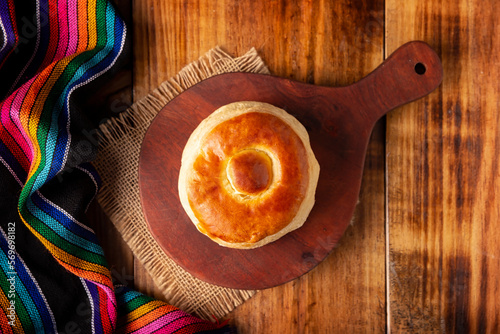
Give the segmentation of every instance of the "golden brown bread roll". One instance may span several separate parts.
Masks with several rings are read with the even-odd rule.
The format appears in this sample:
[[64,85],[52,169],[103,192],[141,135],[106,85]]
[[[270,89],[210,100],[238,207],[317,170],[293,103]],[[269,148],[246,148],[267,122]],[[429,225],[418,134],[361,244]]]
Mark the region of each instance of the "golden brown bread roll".
[[300,122],[283,110],[269,104],[257,102],[238,102],[222,106],[200,123],[190,137],[184,149],[178,183],[180,200],[184,209],[199,231],[220,245],[233,248],[249,249],[259,247],[276,240],[287,233],[302,226],[314,205],[314,199],[319,173],[319,165],[311,149],[307,132]]

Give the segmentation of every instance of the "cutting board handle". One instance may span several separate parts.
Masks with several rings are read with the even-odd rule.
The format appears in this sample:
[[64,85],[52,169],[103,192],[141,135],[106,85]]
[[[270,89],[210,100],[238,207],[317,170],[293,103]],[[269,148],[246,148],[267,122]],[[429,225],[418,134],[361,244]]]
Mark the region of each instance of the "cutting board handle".
[[362,113],[366,113],[364,116],[374,123],[389,111],[397,107],[427,95],[439,86],[442,80],[443,74],[442,66],[439,57],[433,49],[427,43],[420,41],[413,41],[405,44],[400,47],[395,51],[378,67],[366,77],[351,86],[355,94],[355,98],[360,97],[364,100],[360,102],[363,108]]

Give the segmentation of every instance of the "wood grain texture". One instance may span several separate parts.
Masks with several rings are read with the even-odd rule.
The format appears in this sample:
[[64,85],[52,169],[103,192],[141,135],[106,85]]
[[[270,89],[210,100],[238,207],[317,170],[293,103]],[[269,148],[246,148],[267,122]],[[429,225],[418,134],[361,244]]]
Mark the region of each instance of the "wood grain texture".
[[402,1],[386,0],[386,45],[389,52],[403,42],[416,38],[426,40],[439,52],[443,63],[445,76],[441,89],[425,99],[404,107],[388,116],[387,125],[388,230],[390,241],[390,258],[388,271],[390,275],[390,328],[395,332],[496,333],[500,331],[499,277],[500,269],[499,191],[500,187],[499,157],[500,151],[499,83],[500,45],[499,26],[497,16],[500,6],[497,1]]
[[[119,4],[132,30],[134,102],[212,47],[218,44],[233,55],[242,54],[254,45],[275,75],[315,84],[334,86],[350,84],[368,74],[385,56],[407,41],[418,39],[427,41],[442,57],[445,77],[441,88],[429,97],[394,111],[387,118],[387,135],[385,121],[377,124],[368,149],[360,198],[353,225],[348,228],[339,245],[326,260],[305,276],[284,285],[262,291],[227,316],[241,333],[354,333],[363,332],[442,333],[494,333],[500,331],[499,276],[500,260],[499,203],[500,176],[498,155],[500,150],[499,26],[497,16],[499,5],[496,0],[422,1],[371,0],[357,1],[262,1],[191,1],[119,0]],[[135,264],[135,285],[140,290],[161,298],[144,269]],[[114,243],[121,238],[111,234],[103,239],[112,250],[111,263],[128,256],[126,250],[115,249]],[[91,221],[104,227],[100,233],[106,234],[109,222],[99,214],[90,214]],[[385,274],[388,278],[389,305],[385,303]],[[384,259],[386,235],[389,243],[387,268]],[[387,204],[387,227],[384,215]]]
[[[332,86],[347,85],[360,79],[376,67],[383,59],[384,7],[383,1],[222,1],[213,2],[140,0],[133,3],[134,57],[134,100],[141,98],[163,81],[174,75],[184,66],[214,46],[219,45],[233,55],[242,54],[254,46],[275,75],[315,84]],[[307,327],[310,332],[331,332],[336,329],[355,331],[382,331],[385,327],[384,233],[383,144],[383,123],[376,127],[378,133],[370,144],[365,167],[361,201],[357,209],[357,218],[341,240],[340,246],[315,270],[297,281],[259,293],[229,316],[243,333],[260,333],[301,332]],[[147,290],[150,284],[136,275],[136,287]]]

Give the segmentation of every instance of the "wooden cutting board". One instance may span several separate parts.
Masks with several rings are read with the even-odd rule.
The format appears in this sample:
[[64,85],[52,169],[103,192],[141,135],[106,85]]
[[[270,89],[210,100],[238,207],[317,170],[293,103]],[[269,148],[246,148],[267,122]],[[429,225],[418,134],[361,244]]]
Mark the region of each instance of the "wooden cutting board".
[[[358,198],[367,144],[374,125],[379,118],[394,108],[424,96],[433,91],[442,81],[442,68],[438,56],[427,44],[417,41],[404,44],[367,77],[350,86],[337,88],[316,86],[271,76],[245,73],[222,74],[203,81],[177,96],[161,110],[148,129],[142,145],[139,166],[139,182],[143,211],[153,236],[166,253],[188,272],[207,282],[227,287],[245,289],[263,289],[284,283],[300,276],[312,269],[328,255],[338,242],[351,220]],[[285,110],[297,118],[306,128],[309,134],[312,148],[321,167],[315,205],[303,227],[266,246],[251,250],[240,250],[221,247],[197,231],[180,204],[177,187],[182,151],[190,135],[200,122],[219,107],[237,101],[257,101],[270,103]]]

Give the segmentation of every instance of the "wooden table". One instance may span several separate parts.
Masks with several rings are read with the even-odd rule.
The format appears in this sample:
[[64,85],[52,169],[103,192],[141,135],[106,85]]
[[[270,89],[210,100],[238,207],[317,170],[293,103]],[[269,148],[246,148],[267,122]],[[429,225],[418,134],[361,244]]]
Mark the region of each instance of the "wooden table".
[[[401,332],[500,333],[500,69],[500,2],[493,0],[407,0],[317,1],[239,0],[199,1],[120,0],[115,2],[128,24],[132,45],[129,62],[96,101],[100,117],[107,117],[140,98],[217,44],[232,55],[240,55],[254,46],[275,75],[319,85],[336,86],[350,84],[366,75],[402,43],[417,39],[427,41],[440,55],[444,68],[444,82],[431,96],[393,111],[377,124],[370,141],[360,199],[353,223],[330,256],[310,273],[285,285],[260,292],[227,316],[241,333],[316,333]],[[96,226],[116,279],[133,284],[138,290],[162,298],[147,275],[95,204],[88,215]]]

